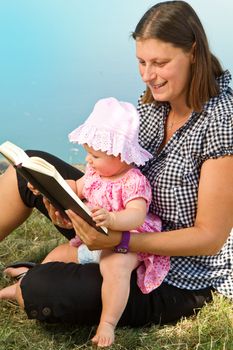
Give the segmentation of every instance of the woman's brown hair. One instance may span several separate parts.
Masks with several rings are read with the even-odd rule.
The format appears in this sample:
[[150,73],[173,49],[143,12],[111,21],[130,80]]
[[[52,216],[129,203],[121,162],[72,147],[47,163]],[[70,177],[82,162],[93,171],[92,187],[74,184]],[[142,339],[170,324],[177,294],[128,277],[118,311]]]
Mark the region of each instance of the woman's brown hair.
[[[165,1],[152,6],[143,16],[137,25],[135,31],[131,34],[135,40],[158,39],[165,42],[173,44],[174,46],[182,49],[187,53],[194,47],[194,62],[191,68],[191,76],[189,89],[189,93],[187,97],[187,105],[196,111],[200,111],[204,103],[210,99],[210,97],[216,96],[219,92],[219,88],[216,80],[223,72],[221,65],[217,58],[210,51],[207,38],[203,27],[197,15],[191,6],[184,1]],[[142,100],[143,103],[151,103],[155,101],[148,86]]]

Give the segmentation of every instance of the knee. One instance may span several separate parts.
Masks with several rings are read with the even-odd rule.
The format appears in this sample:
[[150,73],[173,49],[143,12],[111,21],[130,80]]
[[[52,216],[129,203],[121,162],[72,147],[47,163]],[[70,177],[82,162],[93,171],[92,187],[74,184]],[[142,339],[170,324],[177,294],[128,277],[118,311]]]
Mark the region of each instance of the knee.
[[110,280],[114,281],[123,279],[130,276],[131,272],[132,272],[125,263],[124,260],[117,256],[111,255],[111,257],[107,259],[104,259],[100,261],[100,269],[101,273],[105,280],[107,279]]
[[53,262],[57,261],[58,262],[66,262],[64,263],[73,262],[77,263],[77,248],[70,246],[70,244],[69,243],[65,243],[63,244],[58,246],[51,251],[44,260],[43,263]]
[[22,281],[22,287],[24,299],[25,310],[29,318],[35,318],[42,321],[53,322],[71,322],[79,324],[96,324],[99,320],[101,309],[101,290],[102,280],[99,271],[99,266],[96,264],[80,265],[72,263],[67,264],[58,262],[39,265],[30,270]]
[[22,295],[21,286],[20,288],[20,283],[21,282],[17,283],[16,288],[16,299],[18,303],[20,306],[20,307],[24,308],[24,301]]

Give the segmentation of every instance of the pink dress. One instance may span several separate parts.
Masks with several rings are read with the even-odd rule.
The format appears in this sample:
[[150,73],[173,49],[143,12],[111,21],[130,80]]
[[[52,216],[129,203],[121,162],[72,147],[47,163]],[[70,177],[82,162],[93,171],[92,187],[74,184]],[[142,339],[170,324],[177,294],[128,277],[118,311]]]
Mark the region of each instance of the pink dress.
[[[146,200],[148,211],[151,200],[151,188],[149,182],[143,174],[138,169],[134,168],[131,169],[120,178],[113,180],[101,178],[91,166],[87,166],[84,177],[84,182],[83,195],[87,201],[87,205],[91,208],[98,206],[98,207],[102,207],[109,211],[119,211],[125,208],[126,204],[131,200],[140,197]],[[138,258],[141,263],[137,269],[137,282],[139,287],[144,294],[149,293],[160,285],[168,272],[170,267],[170,261],[169,257],[148,254],[146,253],[138,253]],[[148,214],[143,225],[132,231],[137,232],[157,232],[161,231],[161,221],[156,215]]]

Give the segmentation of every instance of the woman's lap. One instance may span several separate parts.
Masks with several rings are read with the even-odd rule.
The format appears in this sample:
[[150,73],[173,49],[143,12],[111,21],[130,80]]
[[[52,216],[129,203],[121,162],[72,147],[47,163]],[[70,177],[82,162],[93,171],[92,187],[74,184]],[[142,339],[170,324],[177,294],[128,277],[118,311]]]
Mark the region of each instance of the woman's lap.
[[[27,275],[23,279],[21,283],[21,287],[25,305],[25,310],[29,318],[34,318],[41,321],[52,322],[69,322],[84,325],[93,325],[99,322],[102,305],[101,304],[101,293],[102,277],[101,277],[98,264],[79,265],[74,263],[69,263],[56,262],[39,265],[28,271]],[[140,326],[152,324],[160,324],[174,322],[184,316],[190,316],[212,298],[210,289],[195,291],[182,290],[164,283],[150,294],[143,294],[137,286],[136,275],[135,270],[132,274],[129,300],[118,325]],[[76,179],[83,175],[80,171],[67,163],[52,155],[45,152],[37,151],[26,151],[31,156],[40,156],[53,164],[65,179]],[[27,188],[27,182],[18,175],[18,184],[21,197],[26,206],[36,208],[41,212],[48,217],[48,215],[43,203],[41,196],[34,196],[31,191]],[[62,234],[69,239],[75,236],[74,230],[68,230],[57,228]]]
[[88,270],[88,265],[80,265],[73,263],[51,262],[50,263],[38,265],[34,268],[28,271],[27,275],[21,280],[21,288],[25,306],[25,310],[29,318],[34,318],[41,321],[52,322],[59,322],[83,324],[91,325],[97,323],[101,310],[101,292],[102,278],[99,272],[99,264],[93,264]]
[[[29,271],[23,279],[21,283],[21,287],[25,305],[25,310],[29,318],[34,318],[41,321],[54,322],[73,323],[83,325],[96,325],[99,321],[101,310],[101,293],[102,277],[101,277],[98,264],[92,264],[80,265],[73,263],[67,263],[54,262],[40,265],[38,265]],[[150,294],[143,294],[137,286],[135,270],[132,275],[129,300],[124,312],[120,320],[119,325],[126,325],[135,327],[153,324],[162,324],[175,322],[184,316],[190,316],[212,298],[210,289],[195,291],[182,290],[164,283]]]

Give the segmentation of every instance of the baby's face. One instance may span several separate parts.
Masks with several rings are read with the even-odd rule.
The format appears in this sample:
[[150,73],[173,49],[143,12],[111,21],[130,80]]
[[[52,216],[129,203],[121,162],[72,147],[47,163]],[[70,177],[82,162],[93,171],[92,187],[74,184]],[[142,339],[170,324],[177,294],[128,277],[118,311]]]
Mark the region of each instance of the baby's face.
[[86,161],[100,176],[105,177],[112,177],[117,175],[121,173],[122,172],[122,168],[125,167],[125,163],[120,161],[120,156],[107,155],[107,152],[97,151],[85,144],[84,148],[87,152]]

